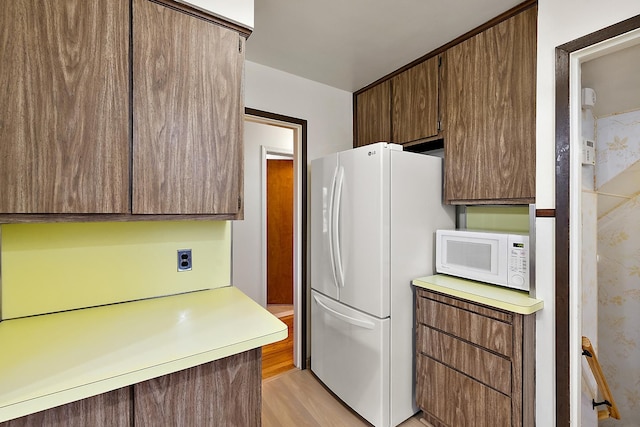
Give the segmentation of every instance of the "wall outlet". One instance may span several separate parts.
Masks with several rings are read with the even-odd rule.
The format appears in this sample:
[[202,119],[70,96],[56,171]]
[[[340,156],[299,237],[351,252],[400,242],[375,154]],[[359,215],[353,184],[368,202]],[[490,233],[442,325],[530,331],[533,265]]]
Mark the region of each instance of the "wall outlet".
[[177,251],[178,260],[177,271],[179,272],[188,271],[192,270],[192,253],[191,249],[183,249]]

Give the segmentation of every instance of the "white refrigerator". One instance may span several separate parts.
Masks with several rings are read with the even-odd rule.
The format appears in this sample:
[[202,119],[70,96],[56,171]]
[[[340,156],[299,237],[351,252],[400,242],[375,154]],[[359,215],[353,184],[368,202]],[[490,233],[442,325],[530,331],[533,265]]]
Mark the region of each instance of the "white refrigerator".
[[378,143],[334,154],[312,161],[311,192],[311,371],[340,399],[376,427],[396,426],[417,412],[414,390],[414,326],[413,291],[410,283],[413,278],[434,274],[434,233],[437,228],[454,228],[454,207],[442,205],[442,158],[402,151],[402,145]]

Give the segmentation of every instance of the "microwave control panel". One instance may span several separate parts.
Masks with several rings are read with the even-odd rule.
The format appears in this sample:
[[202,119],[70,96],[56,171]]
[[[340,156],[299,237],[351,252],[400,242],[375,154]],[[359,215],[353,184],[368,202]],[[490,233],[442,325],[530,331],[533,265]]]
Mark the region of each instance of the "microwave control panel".
[[511,235],[508,242],[509,248],[509,261],[508,282],[511,287],[513,287],[525,290],[529,290],[529,247],[528,236],[518,236]]

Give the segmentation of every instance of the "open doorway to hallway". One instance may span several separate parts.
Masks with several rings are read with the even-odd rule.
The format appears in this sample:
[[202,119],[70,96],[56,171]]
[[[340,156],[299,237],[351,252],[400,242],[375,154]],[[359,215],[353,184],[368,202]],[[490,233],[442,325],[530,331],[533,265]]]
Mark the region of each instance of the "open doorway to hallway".
[[306,170],[306,121],[246,108],[244,126],[244,155],[245,159],[244,200],[244,220],[233,222],[232,283],[261,305],[267,308],[289,326],[289,339],[263,348],[263,374],[266,368],[274,373],[295,367],[303,370],[306,366]]
[[270,130],[278,133],[279,137],[278,143],[282,145],[290,145],[290,147],[276,149],[263,147],[263,168],[266,172],[262,176],[264,183],[262,196],[265,201],[264,205],[263,219],[266,223],[266,283],[267,309],[288,326],[288,336],[285,340],[263,347],[262,352],[262,379],[274,376],[294,368],[293,338],[295,334],[294,319],[294,238],[294,182],[294,161],[293,152],[294,138],[292,129],[275,128]]

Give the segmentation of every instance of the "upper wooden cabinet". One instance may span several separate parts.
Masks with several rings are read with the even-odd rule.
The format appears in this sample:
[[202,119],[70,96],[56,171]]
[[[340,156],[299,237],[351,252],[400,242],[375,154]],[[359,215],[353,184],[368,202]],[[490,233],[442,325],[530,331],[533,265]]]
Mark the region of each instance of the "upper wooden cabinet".
[[129,29],[129,1],[71,0],[44,2],[37,0],[18,0],[3,3],[0,12],[0,99],[0,213],[124,213],[129,211],[129,97],[130,85],[128,59]]
[[244,58],[243,38],[237,32],[147,0],[134,0],[133,55],[133,214],[237,214],[241,208],[243,162],[241,145],[243,108],[242,82]]
[[390,81],[385,81],[355,96],[355,130],[354,147],[361,146],[377,142],[391,142],[391,132],[390,109],[391,96]]
[[360,146],[382,141],[404,144],[429,138],[438,135],[439,129],[439,57],[434,57],[410,68],[391,78],[355,95],[355,114],[354,121],[356,129],[354,143],[354,147]]
[[401,144],[412,142],[437,135],[439,130],[439,103],[439,57],[433,57],[404,71],[391,79],[392,97],[392,141]]
[[[355,147],[383,140],[409,146],[437,140],[444,141],[445,155],[444,200],[450,204],[526,204],[535,202],[535,112],[537,21],[537,7],[529,0],[492,21],[495,25],[486,24],[470,33],[475,35],[460,41],[456,40],[426,55],[424,60],[408,68],[404,67],[388,76],[378,84],[354,95]],[[385,93],[391,89],[390,101]]]
[[217,24],[218,19],[178,3],[141,0],[62,0],[44,3],[36,0],[18,0],[4,4],[0,12],[0,52],[4,61],[0,71],[0,170],[0,222],[112,219],[127,220],[140,219],[134,214],[203,215],[225,219],[240,219],[242,215],[243,171],[242,148],[244,37],[237,31]]
[[447,50],[444,54],[442,74],[443,108],[443,124],[445,135],[445,201],[454,204],[475,204],[532,203],[535,198],[535,125],[536,37],[537,7],[532,7]]

